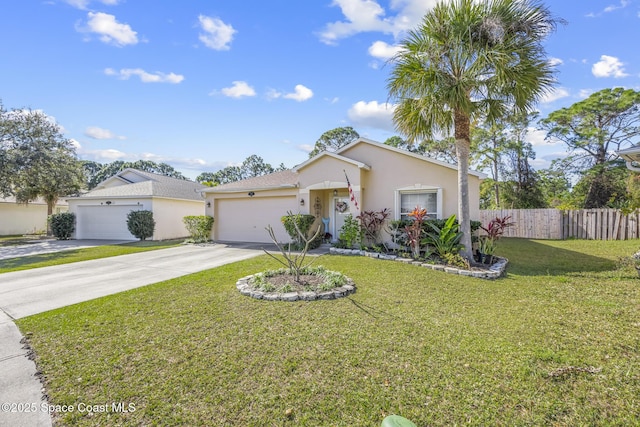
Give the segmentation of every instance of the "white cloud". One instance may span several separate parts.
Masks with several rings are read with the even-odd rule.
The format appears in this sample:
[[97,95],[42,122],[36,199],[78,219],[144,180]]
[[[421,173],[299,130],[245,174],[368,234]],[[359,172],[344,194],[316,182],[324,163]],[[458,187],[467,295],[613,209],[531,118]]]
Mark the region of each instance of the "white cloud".
[[562,87],[558,87],[560,88],[555,88],[550,92],[546,94],[542,98],[540,101],[542,103],[550,103],[559,99],[561,99],[569,96],[570,94],[569,92],[566,88]]
[[550,57],[548,60],[549,64],[552,66],[562,65],[564,62],[562,59],[553,57]]
[[314,146],[313,145],[305,144],[302,144],[297,146],[297,148],[301,151],[308,153],[310,153],[312,150],[313,152]]
[[339,21],[327,24],[324,29],[319,35],[321,41],[327,44],[335,44],[339,40],[361,32],[368,32],[372,31],[392,34],[397,37],[401,33],[416,26],[421,20],[425,13],[435,5],[438,0],[391,0],[390,9],[398,12],[394,15],[388,15],[383,7],[376,0],[334,0],[331,6],[339,6],[346,21]]
[[76,29],[81,32],[98,34],[101,41],[105,43],[117,46],[133,45],[138,43],[137,32],[133,31],[131,27],[127,24],[123,24],[116,21],[115,16],[100,12],[89,12],[86,27],[77,27]]
[[593,64],[592,68],[592,72],[595,77],[611,77],[618,78],[625,77],[629,74],[626,74],[624,68],[624,64],[616,57],[606,55],[602,55],[599,62]]
[[104,69],[104,74],[111,76],[116,76],[123,80],[127,80],[132,76],[138,76],[143,83],[164,83],[179,84],[184,80],[184,76],[172,72],[168,74],[160,72],[150,73],[139,68],[133,69],[122,69],[118,71],[111,68]]
[[296,101],[301,102],[311,99],[313,96],[313,91],[303,85],[299,84],[294,87],[295,92],[284,95],[284,98],[291,99]]
[[350,108],[347,115],[353,124],[365,127],[380,129],[390,131],[394,131],[393,116],[395,105],[387,103],[379,103],[376,101],[364,102],[366,101],[359,101]]
[[[66,3],[78,9],[85,10],[86,10],[91,0],[65,0]],[[113,6],[117,5],[120,1],[121,0],[100,0],[100,3],[111,6]]]
[[604,8],[606,9],[602,10],[606,13],[614,11],[620,9],[625,8],[631,2],[628,0],[621,0],[620,3],[620,4],[615,5],[610,5]]
[[391,58],[395,55],[402,50],[400,46],[394,45],[389,45],[388,43],[381,41],[376,41],[369,47],[368,52],[372,57],[383,60],[387,60]]
[[109,130],[98,127],[92,126],[91,127],[87,127],[84,133],[86,136],[95,139],[115,139],[122,140],[127,139],[123,136],[119,136],[115,134]]
[[[313,91],[303,85],[299,84],[294,87],[294,92],[285,94],[275,89],[269,89],[266,94],[267,98],[271,100],[276,99],[283,97],[287,99],[292,99],[296,101],[301,102],[305,101],[313,97]],[[334,98],[335,102],[337,102],[337,98]]]
[[254,89],[244,81],[232,81],[233,85],[230,87],[221,89],[222,94],[228,97],[237,98],[248,97],[252,97],[256,95],[256,93]]
[[554,138],[550,139],[546,139],[547,133],[545,130],[539,129],[532,127],[528,127],[527,131],[524,139],[535,147],[552,147],[564,144],[559,140]]
[[229,50],[234,35],[237,31],[229,24],[226,24],[218,18],[201,15],[198,17],[201,28],[204,32],[199,35],[199,40],[206,46],[215,50]]

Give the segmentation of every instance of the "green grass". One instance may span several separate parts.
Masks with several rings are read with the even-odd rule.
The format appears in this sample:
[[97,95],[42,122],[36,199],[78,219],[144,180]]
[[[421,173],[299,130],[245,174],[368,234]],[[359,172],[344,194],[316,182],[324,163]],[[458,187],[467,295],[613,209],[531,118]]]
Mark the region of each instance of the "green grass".
[[[362,257],[326,256],[318,263],[352,277],[359,289],[350,297],[332,301],[296,302],[265,302],[240,295],[235,288],[235,279],[277,265],[265,256],[19,320],[18,326],[30,339],[52,403],[70,405],[121,402],[135,404],[135,413],[65,413],[58,420],[61,425],[379,426],[386,414],[399,414],[422,426],[478,425],[485,426],[539,426],[636,425],[640,415],[640,280],[635,270],[616,269],[616,258],[636,251],[639,242],[532,241],[507,238],[501,242],[497,253],[511,259],[507,278],[489,281],[440,273],[417,266]],[[571,368],[595,369],[594,374]]]
[[122,244],[105,245],[89,248],[62,251],[58,252],[36,255],[12,258],[0,260],[0,274],[6,272],[23,270],[96,259],[147,251],[167,248],[181,244],[185,240],[169,240],[165,241],[140,241]]

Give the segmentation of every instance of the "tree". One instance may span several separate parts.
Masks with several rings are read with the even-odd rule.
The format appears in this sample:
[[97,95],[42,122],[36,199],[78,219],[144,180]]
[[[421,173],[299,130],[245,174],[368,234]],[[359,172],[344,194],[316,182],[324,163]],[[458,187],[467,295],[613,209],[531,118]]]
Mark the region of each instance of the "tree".
[[538,171],[539,183],[540,188],[547,207],[556,208],[562,208],[567,207],[570,195],[571,183],[565,171],[556,169],[552,167],[552,168],[540,170]]
[[605,206],[620,186],[611,184],[616,178],[615,165],[608,164],[616,158],[615,152],[632,144],[640,134],[640,93],[631,89],[615,88],[601,90],[567,108],[563,108],[552,113],[540,123],[543,129],[547,130],[547,139],[556,139],[561,141],[569,148],[570,155],[562,161],[563,167],[587,179],[583,187],[587,189],[582,207],[593,208]]
[[471,125],[473,121],[484,118],[491,122],[505,116],[507,111],[530,111],[535,102],[550,89],[554,82],[552,66],[547,59],[541,42],[559,23],[542,4],[527,0],[493,0],[482,2],[470,0],[453,0],[439,3],[425,16],[418,28],[409,32],[407,36],[400,44],[400,50],[393,58],[393,68],[387,84],[390,97],[398,103],[393,115],[396,128],[411,141],[430,139],[436,134],[453,135],[455,139],[456,157],[458,168],[458,215],[464,248],[461,253],[466,260],[472,261],[468,179]]
[[311,158],[323,151],[335,152],[340,148],[358,139],[361,136],[351,127],[340,127],[324,132],[316,142],[313,150],[309,154],[309,158]]
[[475,147],[473,156],[477,163],[477,166],[481,169],[489,169],[491,177],[491,187],[488,187],[487,180],[482,183],[481,194],[493,191],[493,202],[489,204],[495,208],[501,207],[500,190],[500,172],[502,165],[502,157],[506,148],[506,140],[503,120],[495,122],[474,128],[472,132],[472,142]]
[[53,214],[53,209],[59,198],[77,193],[83,184],[83,175],[80,163],[75,156],[75,148],[71,140],[65,138],[59,127],[52,119],[42,112],[29,109],[14,109],[7,113],[0,104],[0,146],[3,175],[1,188],[3,196],[14,195],[19,203],[29,203],[42,196],[46,202],[48,215]]
[[268,174],[278,171],[288,170],[282,163],[277,168],[273,168],[269,163],[265,163],[263,159],[256,155],[251,155],[242,162],[241,166],[228,166],[214,173],[210,172],[201,173],[196,179],[196,181],[203,184],[212,186],[219,185]]
[[140,160],[133,162],[126,162],[118,160],[113,162],[102,165],[100,169],[96,172],[94,162],[85,163],[84,168],[85,174],[88,178],[87,185],[87,189],[93,189],[100,183],[126,169],[131,168],[143,171],[185,180],[188,180],[181,172],[177,171],[171,166],[165,163],[158,163],[147,160]]

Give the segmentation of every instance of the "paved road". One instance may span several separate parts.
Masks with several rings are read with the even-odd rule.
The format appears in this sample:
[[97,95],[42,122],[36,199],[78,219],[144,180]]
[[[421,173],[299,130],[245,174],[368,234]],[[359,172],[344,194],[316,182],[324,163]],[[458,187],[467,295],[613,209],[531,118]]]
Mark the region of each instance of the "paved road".
[[[80,302],[170,279],[257,256],[263,253],[257,245],[230,245],[217,244],[205,246],[186,245],[172,248],[43,268],[0,274],[0,403],[34,403],[39,407],[42,402],[42,385],[35,376],[36,365],[26,357],[26,351],[20,343],[22,336],[12,320]],[[49,414],[39,411],[28,413],[0,412],[0,426],[25,427],[51,426]]]

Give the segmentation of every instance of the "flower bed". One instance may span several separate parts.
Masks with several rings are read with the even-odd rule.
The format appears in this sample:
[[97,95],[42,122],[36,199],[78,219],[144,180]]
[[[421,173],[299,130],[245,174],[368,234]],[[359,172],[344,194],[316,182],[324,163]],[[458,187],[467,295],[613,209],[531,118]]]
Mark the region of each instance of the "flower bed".
[[451,274],[455,274],[486,279],[496,279],[504,275],[508,261],[506,258],[494,257],[498,261],[485,268],[478,266],[472,266],[471,269],[467,269],[441,264],[428,263],[410,258],[405,258],[394,255],[353,249],[341,249],[333,247],[329,249],[331,254],[365,256],[386,260],[393,260],[404,263],[418,265],[438,271],[442,271]]
[[236,286],[241,294],[258,299],[273,301],[293,301],[302,300],[307,301],[336,299],[346,296],[356,291],[356,286],[351,279],[338,272],[326,270],[320,267],[305,270],[296,282],[294,275],[287,269],[272,270],[243,277],[237,281]]

